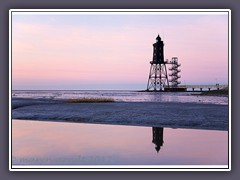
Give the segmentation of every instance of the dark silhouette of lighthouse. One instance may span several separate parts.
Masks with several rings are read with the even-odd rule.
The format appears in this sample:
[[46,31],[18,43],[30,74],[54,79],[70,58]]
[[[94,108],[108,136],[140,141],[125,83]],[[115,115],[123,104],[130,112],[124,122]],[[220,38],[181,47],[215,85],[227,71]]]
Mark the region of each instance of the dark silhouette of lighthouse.
[[153,143],[155,144],[155,148],[157,152],[157,154],[163,145],[163,141],[164,143],[163,138],[163,128],[161,127],[152,127],[152,133],[153,137],[152,142]]
[[154,91],[163,91],[165,86],[169,88],[169,83],[168,78],[166,64],[168,63],[164,61],[164,44],[159,35],[158,35],[156,39],[156,43],[153,44],[153,57],[152,61],[150,61],[151,66],[150,69],[149,77],[147,87],[147,91],[153,90]]

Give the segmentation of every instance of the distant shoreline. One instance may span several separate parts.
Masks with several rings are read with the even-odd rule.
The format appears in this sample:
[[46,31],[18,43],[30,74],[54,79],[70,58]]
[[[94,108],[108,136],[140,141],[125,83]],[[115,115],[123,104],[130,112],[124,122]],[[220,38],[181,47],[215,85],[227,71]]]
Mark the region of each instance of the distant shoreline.
[[228,96],[229,94],[229,93],[228,89],[221,89],[219,90],[215,90],[202,92],[200,95],[213,96]]
[[229,93],[228,88],[224,89],[215,90],[205,91],[149,91],[145,90],[135,91],[138,92],[155,92],[170,93],[189,93],[193,92],[198,93],[200,94],[190,94],[193,95],[198,95],[213,96],[223,96],[228,97]]

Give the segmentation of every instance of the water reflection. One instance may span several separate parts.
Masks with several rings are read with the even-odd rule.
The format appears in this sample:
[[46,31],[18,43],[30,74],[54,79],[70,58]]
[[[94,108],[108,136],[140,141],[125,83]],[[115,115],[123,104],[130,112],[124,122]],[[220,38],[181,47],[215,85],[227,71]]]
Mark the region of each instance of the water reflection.
[[157,154],[163,145],[163,141],[164,143],[163,138],[163,128],[161,127],[152,127],[152,137],[153,135],[152,143],[156,144],[155,145],[155,148],[157,152]]
[[36,121],[13,120],[12,129],[12,158],[14,165],[105,165],[228,165],[228,131],[203,130],[185,129],[176,129],[157,127],[123,126],[117,125],[84,124],[78,123],[50,122]]

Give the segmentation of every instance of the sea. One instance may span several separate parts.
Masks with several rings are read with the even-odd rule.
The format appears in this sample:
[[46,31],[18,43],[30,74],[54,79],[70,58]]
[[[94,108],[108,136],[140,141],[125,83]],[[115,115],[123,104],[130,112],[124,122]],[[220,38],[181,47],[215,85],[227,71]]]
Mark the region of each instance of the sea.
[[173,102],[190,103],[213,104],[224,105],[228,105],[229,101],[228,96],[204,96],[197,92],[142,92],[131,90],[12,90],[12,97],[21,98],[45,99],[54,99],[58,100],[84,98],[110,98],[118,102]]

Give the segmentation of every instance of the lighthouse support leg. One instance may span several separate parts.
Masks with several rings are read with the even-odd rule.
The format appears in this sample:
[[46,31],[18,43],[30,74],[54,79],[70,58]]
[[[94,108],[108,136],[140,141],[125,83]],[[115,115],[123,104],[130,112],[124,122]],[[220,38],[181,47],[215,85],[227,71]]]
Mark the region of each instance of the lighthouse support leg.
[[147,87],[147,91],[152,91],[150,90],[157,91],[163,91],[164,89],[164,87],[169,87],[169,85],[167,73],[167,69],[165,64],[151,64],[149,76]]

